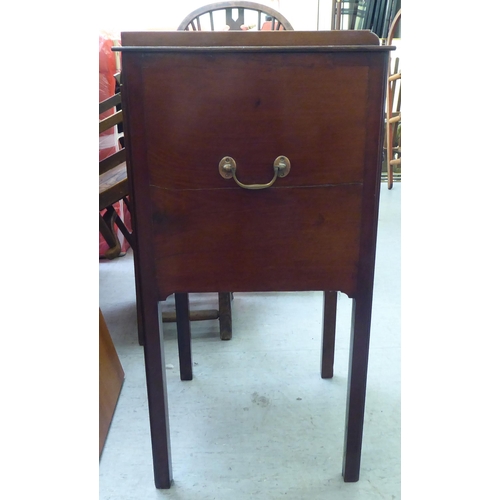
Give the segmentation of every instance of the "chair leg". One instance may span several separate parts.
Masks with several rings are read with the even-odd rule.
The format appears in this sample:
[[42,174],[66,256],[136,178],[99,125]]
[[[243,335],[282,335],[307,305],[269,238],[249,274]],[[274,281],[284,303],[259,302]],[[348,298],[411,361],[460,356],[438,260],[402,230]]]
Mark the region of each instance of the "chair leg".
[[105,253],[105,257],[110,260],[115,258],[119,256],[121,252],[121,246],[117,236],[114,230],[114,226],[115,220],[117,215],[116,212],[107,210],[103,215],[99,214],[99,231],[105,240],[109,247],[109,248]]
[[388,190],[392,189],[393,185],[393,170],[392,166],[390,162],[393,158],[393,138],[394,124],[390,123],[389,120],[392,116],[393,94],[394,82],[388,82],[387,93],[387,104],[386,134],[387,166],[387,176]]
[[365,402],[366,390],[370,331],[372,298],[372,291],[353,300],[349,372],[348,379],[347,407],[343,467],[344,482],[355,482],[359,480]]
[[143,309],[144,315],[144,350],[150,424],[155,484],[158,489],[170,488],[172,479],[172,471],[170,441],[167,395],[164,355],[163,332],[158,302],[148,301]]
[[333,376],[335,339],[336,327],[337,303],[337,291],[324,291],[324,297],[323,320],[322,347],[321,368],[321,378],[332,378]]
[[391,164],[391,160],[393,159],[393,124],[388,124],[387,129],[387,176],[388,190],[392,189],[393,185],[393,168]]
[[189,310],[189,302],[188,293],[175,293],[175,302],[177,329],[180,372],[180,376],[181,380],[192,380],[193,376],[192,367],[191,342],[191,336]]
[[129,244],[133,249],[134,245],[134,236],[128,229],[125,225],[121,218],[117,215],[115,222],[125,238]]
[[231,301],[231,297],[232,293],[228,292],[219,292],[218,296],[219,310],[219,315],[220,337],[221,340],[230,340],[232,337],[232,324]]

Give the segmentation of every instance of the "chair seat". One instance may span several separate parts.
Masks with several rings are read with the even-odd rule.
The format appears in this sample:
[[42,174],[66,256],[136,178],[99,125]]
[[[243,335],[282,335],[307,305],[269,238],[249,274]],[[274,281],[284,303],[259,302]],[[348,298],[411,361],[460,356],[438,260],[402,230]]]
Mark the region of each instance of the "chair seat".
[[99,176],[99,210],[102,210],[128,195],[128,184],[126,163],[124,162],[105,172]]

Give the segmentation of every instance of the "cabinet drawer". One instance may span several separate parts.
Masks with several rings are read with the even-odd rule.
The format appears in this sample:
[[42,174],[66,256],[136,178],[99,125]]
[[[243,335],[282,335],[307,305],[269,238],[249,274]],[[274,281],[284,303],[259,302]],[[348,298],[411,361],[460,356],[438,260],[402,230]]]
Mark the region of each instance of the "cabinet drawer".
[[171,190],[159,188],[151,188],[153,246],[156,272],[161,294],[181,292],[272,290],[329,290],[333,285],[349,294],[355,289],[359,252],[362,185],[352,184],[343,186],[281,187],[258,191],[247,191],[237,187],[223,190]]
[[290,158],[292,168],[289,176],[278,181],[281,187],[326,185],[362,181],[366,142],[364,123],[369,122],[367,65],[354,64],[352,53],[305,53],[289,54],[277,53],[245,54],[229,52],[190,54],[180,53],[144,54],[143,78],[151,83],[144,90],[144,121],[152,125],[146,138],[151,185],[176,189],[226,188],[229,184],[218,173],[219,161],[225,156],[232,156],[238,164],[238,176],[242,182],[251,184],[268,182],[273,174],[272,164],[280,154]]

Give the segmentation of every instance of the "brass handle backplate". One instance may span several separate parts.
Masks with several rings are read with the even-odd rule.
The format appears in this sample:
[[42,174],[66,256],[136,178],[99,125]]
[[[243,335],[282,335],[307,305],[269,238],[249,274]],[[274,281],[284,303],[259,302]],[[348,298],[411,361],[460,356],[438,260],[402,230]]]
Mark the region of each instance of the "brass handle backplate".
[[290,171],[291,167],[289,159],[285,156],[281,156],[277,157],[273,164],[274,176],[272,180],[265,184],[245,184],[239,181],[236,176],[236,162],[231,156],[224,156],[219,163],[219,172],[222,177],[226,179],[234,178],[237,185],[245,189],[264,189],[272,186],[278,177],[286,177]]

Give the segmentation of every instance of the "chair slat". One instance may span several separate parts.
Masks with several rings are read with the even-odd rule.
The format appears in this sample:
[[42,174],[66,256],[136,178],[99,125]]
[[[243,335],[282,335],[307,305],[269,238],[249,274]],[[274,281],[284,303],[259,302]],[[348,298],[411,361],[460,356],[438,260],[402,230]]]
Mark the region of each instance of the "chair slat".
[[126,162],[126,153],[125,149],[120,149],[119,151],[111,155],[104,159],[99,162],[99,176],[106,172],[120,164]]
[[122,112],[121,110],[104,119],[99,121],[99,134],[122,122],[123,120]]
[[118,93],[110,97],[99,103],[99,114],[101,114],[115,107],[119,104],[121,104],[121,94]]

